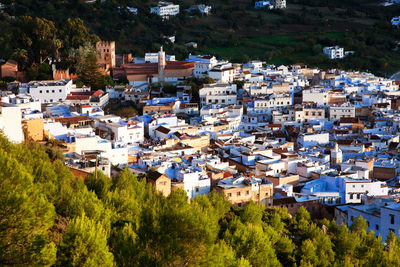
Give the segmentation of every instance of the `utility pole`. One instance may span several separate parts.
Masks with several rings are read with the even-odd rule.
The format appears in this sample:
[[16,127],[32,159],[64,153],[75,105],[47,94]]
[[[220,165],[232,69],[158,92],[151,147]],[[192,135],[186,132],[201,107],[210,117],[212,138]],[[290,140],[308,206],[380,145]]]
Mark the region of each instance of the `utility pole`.
[[97,174],[98,160],[98,154],[96,154],[95,170],[95,180],[97,180],[97,175],[99,174]]

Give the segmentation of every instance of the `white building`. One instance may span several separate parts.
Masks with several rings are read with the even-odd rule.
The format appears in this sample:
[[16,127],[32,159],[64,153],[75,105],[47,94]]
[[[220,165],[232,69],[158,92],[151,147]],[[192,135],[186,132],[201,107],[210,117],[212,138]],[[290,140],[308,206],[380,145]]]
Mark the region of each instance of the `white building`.
[[217,59],[213,56],[201,56],[189,55],[187,61],[194,62],[195,62],[195,66],[193,72],[193,76],[197,78],[203,78],[207,76],[208,76],[208,72],[215,66],[219,63],[218,62]]
[[338,46],[333,46],[335,47],[324,47],[323,49],[323,53],[327,55],[330,59],[340,59],[344,58],[345,54],[344,53],[344,48],[342,48]]
[[183,165],[178,165],[174,164],[164,172],[166,175],[171,178],[172,182],[183,182],[184,186],[184,191],[186,192],[189,199],[193,199],[199,195],[204,195],[209,193],[211,188],[211,182],[210,178],[206,175],[200,167]]
[[77,135],[72,138],[75,144],[75,152],[81,155],[88,151],[99,151],[101,158],[107,158],[113,165],[126,164],[128,163],[128,148],[125,146],[117,142],[112,143],[111,141],[102,139],[100,137],[93,135]]
[[301,193],[320,197],[323,202],[327,204],[338,204],[361,203],[361,198],[363,195],[370,196],[388,196],[388,188],[385,182],[375,181],[367,179],[357,179],[349,177],[329,176],[321,174],[320,179],[309,182],[308,181],[301,191]]
[[237,98],[237,88],[236,84],[221,83],[214,84],[204,85],[204,87],[200,89],[199,93],[200,97],[200,102],[202,106],[207,105],[217,104],[226,105],[236,104]]
[[233,82],[235,71],[234,67],[232,67],[232,64],[223,64],[215,66],[208,72],[208,76],[214,80],[214,81],[224,83]]
[[[145,62],[154,63],[158,63],[159,59],[159,53],[145,53]],[[175,55],[166,55],[165,60],[168,61],[175,61],[176,59]]]
[[254,71],[256,72],[260,72],[262,69],[263,62],[259,60],[253,60],[251,61],[246,64],[245,65],[250,68]]
[[175,15],[179,14],[179,5],[176,5],[171,2],[164,2],[160,1],[159,3],[158,1],[158,6],[154,7],[153,6],[150,10],[150,13],[154,13],[163,18],[167,18],[170,16],[177,16]]
[[5,136],[12,142],[17,143],[21,143],[24,141],[24,137],[22,129],[21,120],[22,116],[20,107],[10,104],[0,103],[0,130],[2,130]]
[[345,192],[346,190],[345,199],[345,203],[361,203],[361,195],[380,196],[388,196],[388,188],[385,182],[376,181],[372,181],[367,179],[363,180],[357,179],[351,179],[349,178],[345,180]]
[[264,95],[271,94],[274,92],[273,87],[271,84],[263,83],[258,83],[254,84],[250,83],[245,83],[243,87],[251,96]]
[[363,205],[352,205],[347,207],[347,222],[349,226],[353,223],[355,219],[361,216],[366,220],[368,226],[367,231],[374,231],[376,236],[382,235],[382,242],[384,242],[391,231],[397,236],[399,235],[400,223],[400,204],[396,203],[394,199],[387,198],[377,199],[373,199],[373,204],[368,198],[364,198],[368,202]]
[[250,114],[266,114],[271,115],[272,111],[278,108],[287,107],[292,106],[293,102],[293,97],[289,94],[272,94],[265,98],[256,99],[249,105],[247,110],[249,115]]
[[55,122],[52,120],[45,120],[44,125],[44,131],[46,138],[51,139],[66,140],[68,136],[68,130],[66,126],[64,126],[59,122]]
[[325,119],[325,109],[323,108],[310,108],[304,107],[301,109],[296,109],[295,112],[295,118],[297,122],[305,122],[307,123],[311,121],[321,121]]
[[114,86],[112,87],[108,87],[107,86],[106,91],[109,95],[110,100],[111,99],[120,100],[124,100],[125,96],[125,91],[129,90],[125,87],[127,86]]
[[33,99],[30,95],[24,94],[17,94],[19,95],[11,94],[7,94],[1,97],[0,98],[0,102],[5,103],[12,104],[17,106],[21,108],[21,111],[28,110],[41,112],[41,104],[39,100],[37,100]]
[[304,90],[302,92],[302,102],[305,103],[314,103],[318,105],[319,106],[324,106],[328,105],[329,101],[329,91],[326,90],[322,88],[312,88],[314,89],[310,89]]
[[300,135],[297,139],[297,143],[299,147],[309,147],[321,145],[325,145],[329,143],[329,133],[327,132],[323,132],[321,133],[316,133],[304,134]]
[[351,118],[355,117],[355,106],[345,103],[346,104],[337,105],[333,106],[332,104],[329,108],[329,117],[330,121],[333,121],[340,120],[340,118],[353,117]]
[[185,125],[185,121],[183,120],[178,119],[175,115],[169,114],[165,115],[164,113],[164,115],[160,115],[154,116],[150,123],[147,125],[148,129],[148,133],[150,137],[154,138],[156,134],[155,131],[159,126],[165,126],[166,128]]
[[97,129],[103,132],[104,136],[108,136],[108,139],[118,141],[124,144],[128,145],[142,143],[144,136],[144,122],[123,121],[120,117],[111,115],[96,117],[95,120],[96,121],[95,125]]
[[91,96],[89,104],[93,107],[97,107],[103,109],[109,102],[109,94],[102,91],[103,90],[98,90]]
[[61,80],[57,81],[33,81],[27,84],[28,92],[33,98],[38,100],[42,103],[50,103],[61,102],[65,101],[67,96],[70,92],[72,87],[72,80]]

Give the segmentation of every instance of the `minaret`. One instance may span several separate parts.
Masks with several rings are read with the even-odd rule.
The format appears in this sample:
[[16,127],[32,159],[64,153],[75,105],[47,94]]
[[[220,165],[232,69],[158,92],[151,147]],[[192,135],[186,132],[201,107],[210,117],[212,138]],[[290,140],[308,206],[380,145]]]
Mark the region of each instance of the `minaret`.
[[335,166],[341,164],[342,162],[342,152],[339,147],[337,143],[336,142],[335,147],[331,152],[331,166]]
[[162,86],[165,80],[164,71],[165,73],[166,59],[165,53],[163,50],[163,46],[161,46],[161,48],[159,52],[158,53],[158,80]]

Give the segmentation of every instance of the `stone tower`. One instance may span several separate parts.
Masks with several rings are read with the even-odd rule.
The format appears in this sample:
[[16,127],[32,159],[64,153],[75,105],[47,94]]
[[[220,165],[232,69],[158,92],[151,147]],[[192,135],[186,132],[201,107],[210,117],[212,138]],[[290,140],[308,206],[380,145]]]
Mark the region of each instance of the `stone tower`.
[[334,148],[335,149],[331,150],[331,159],[330,157],[331,162],[331,166],[335,166],[341,164],[342,162],[343,153],[342,152],[339,147],[337,143],[336,143]]
[[165,75],[166,57],[164,50],[163,52],[163,48],[161,45],[161,48],[159,52],[158,53],[158,81],[162,84],[164,83],[165,79]]
[[96,43],[96,49],[98,53],[98,63],[103,70],[108,74],[110,70],[116,66],[115,45],[115,41],[100,41]]

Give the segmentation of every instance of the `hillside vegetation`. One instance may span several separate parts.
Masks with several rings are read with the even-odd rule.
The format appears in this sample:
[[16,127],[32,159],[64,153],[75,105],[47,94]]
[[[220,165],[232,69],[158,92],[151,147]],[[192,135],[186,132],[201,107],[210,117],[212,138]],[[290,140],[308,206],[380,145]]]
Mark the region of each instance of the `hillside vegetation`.
[[126,169],[113,180],[99,172],[97,181],[93,175],[84,180],[74,177],[67,167],[57,160],[51,162],[45,149],[39,145],[33,144],[13,145],[0,136],[0,265],[5,266],[212,266],[400,266],[400,245],[398,237],[390,235],[385,246],[372,232],[366,233],[366,222],[359,217],[349,229],[326,220],[312,223],[306,210],[301,208],[292,219],[284,209],[264,209],[252,202],[243,208],[234,207],[218,194],[198,197],[189,203],[185,191],[176,190],[167,198],[155,192],[150,184],[138,179]]
[[[247,0],[177,0],[173,2],[181,5],[181,14],[164,22],[157,15],[149,14],[149,8],[157,1],[143,0],[108,0],[103,3],[88,4],[78,0],[52,1],[12,0],[4,0],[5,8],[0,23],[3,29],[0,34],[0,45],[4,48],[0,52],[0,57],[8,58],[19,48],[23,48],[19,42],[15,42],[12,35],[15,18],[26,16],[45,18],[53,22],[57,28],[63,28],[67,23],[67,18],[72,19],[80,18],[89,30],[104,40],[117,40],[117,52],[131,52],[138,56],[143,56],[144,52],[157,51],[162,44],[168,53],[176,54],[179,60],[191,53],[213,54],[221,58],[242,62],[252,59],[265,60],[269,63],[280,64],[303,63],[324,68],[333,67],[356,70],[368,70],[380,75],[389,75],[400,69],[400,52],[396,51],[396,41],[400,41],[400,30],[391,26],[390,21],[392,17],[400,15],[400,6],[381,7],[376,1],[364,0],[341,0],[337,1],[317,0],[289,0],[287,10],[253,10],[253,1]],[[356,55],[340,61],[330,61],[322,53],[322,47],[341,44],[346,50],[355,51]],[[194,3],[210,4],[213,8],[211,17],[183,12]],[[139,15],[134,15],[123,9],[117,8],[126,6],[139,8]],[[183,44],[192,40],[200,44],[198,49],[186,48]],[[176,43],[172,44],[162,37],[176,35]],[[72,43],[61,42],[60,51],[67,50]],[[64,33],[79,35],[79,30]]]

